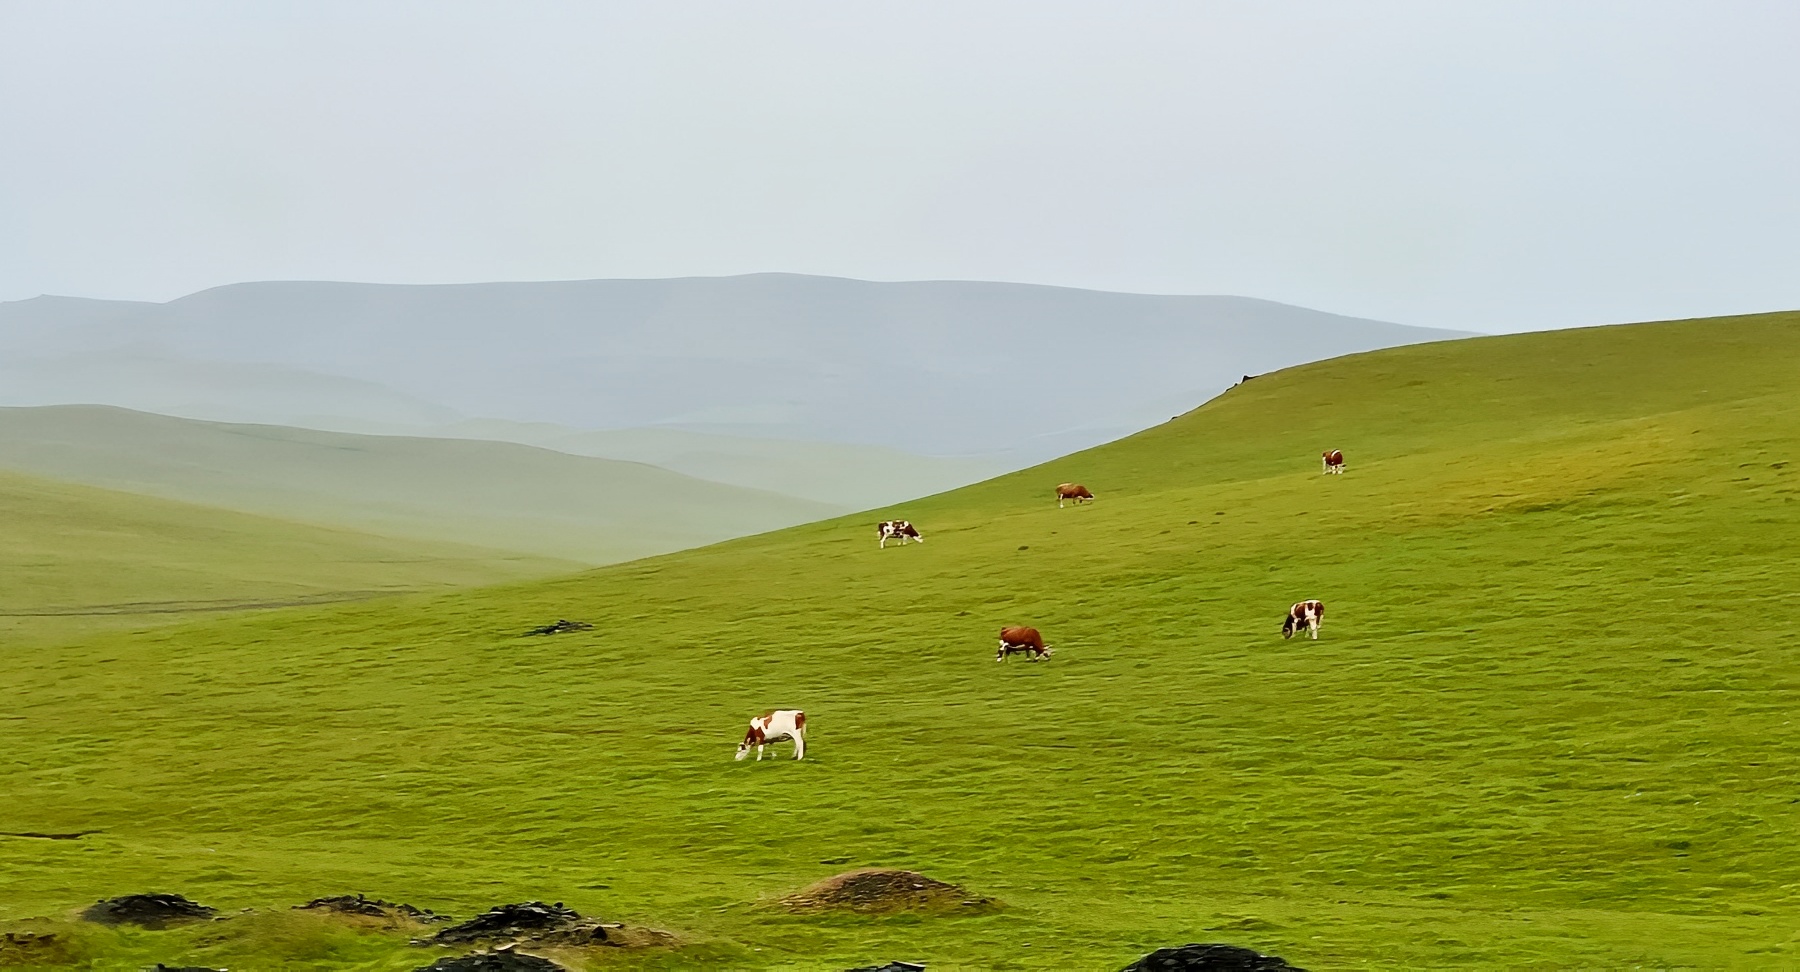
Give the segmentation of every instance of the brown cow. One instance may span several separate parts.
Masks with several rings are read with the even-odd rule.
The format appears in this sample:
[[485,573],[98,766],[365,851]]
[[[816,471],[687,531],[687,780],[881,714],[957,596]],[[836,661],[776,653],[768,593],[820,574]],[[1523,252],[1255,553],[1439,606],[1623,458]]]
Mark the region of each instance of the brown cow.
[[805,749],[806,716],[802,710],[772,710],[760,716],[751,718],[748,730],[736,753],[735,760],[744,760],[752,746],[756,748],[758,761],[762,760],[764,748],[780,738],[792,739],[795,744],[795,760],[803,759]]
[[1065,500],[1073,500],[1077,505],[1094,499],[1093,494],[1085,486],[1075,483],[1063,483],[1056,487],[1059,508],[1063,507]]
[[996,662],[1002,662],[1011,654],[1017,652],[1028,653],[1033,661],[1050,658],[1053,653],[1053,648],[1045,644],[1039,631],[1035,628],[1022,626],[1008,626],[1001,629]]
[[1340,450],[1328,450],[1322,454],[1322,461],[1324,469],[1324,474],[1342,474],[1344,466],[1344,457]]
[[1300,630],[1306,630],[1314,641],[1318,638],[1324,611],[1324,604],[1315,598],[1293,604],[1283,622],[1282,633],[1284,640],[1290,638]]

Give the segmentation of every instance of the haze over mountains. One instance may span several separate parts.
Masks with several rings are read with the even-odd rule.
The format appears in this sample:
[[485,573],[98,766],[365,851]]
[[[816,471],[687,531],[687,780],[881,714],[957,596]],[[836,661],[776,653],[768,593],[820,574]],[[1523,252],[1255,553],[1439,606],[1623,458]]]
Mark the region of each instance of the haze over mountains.
[[[928,456],[982,456],[989,464],[942,477],[940,488],[1091,445],[1158,423],[1203,401],[1245,375],[1361,350],[1455,337],[1460,333],[1350,318],[1248,298],[1134,295],[1019,284],[949,281],[886,283],[786,274],[732,277],[411,286],[315,282],[248,283],[219,287],[162,304],[50,297],[0,304],[0,405],[98,403],[199,418],[357,431],[469,436],[474,418],[478,435],[537,442],[582,430],[641,428],[881,447]],[[654,453],[693,449],[637,439]]]

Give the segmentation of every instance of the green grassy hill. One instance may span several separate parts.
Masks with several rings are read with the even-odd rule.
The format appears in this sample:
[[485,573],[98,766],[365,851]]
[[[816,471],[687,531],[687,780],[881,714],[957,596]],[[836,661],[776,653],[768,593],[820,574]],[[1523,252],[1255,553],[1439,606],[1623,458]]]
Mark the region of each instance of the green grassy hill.
[[124,493],[0,472],[0,651],[54,641],[99,629],[175,623],[200,615],[458,587],[567,572],[578,564],[444,543],[430,544],[323,528]]
[[513,443],[341,433],[277,426],[208,422],[92,405],[0,409],[0,467],[30,474],[293,520],[434,542],[452,541],[600,565],[770,530],[843,512],[845,508],[702,480],[647,465],[572,455]]
[[[811,525],[548,582],[220,621],[0,658],[0,682],[16,686],[0,727],[8,774],[0,831],[103,831],[78,841],[0,840],[0,905],[6,916],[56,915],[106,894],[173,889],[224,908],[273,908],[352,889],[464,914],[504,900],[563,900],[586,913],[678,929],[702,941],[667,964],[828,969],[906,958],[948,968],[1116,968],[1153,947],[1199,940],[1251,945],[1312,969],[1487,967],[1782,967],[1800,962],[1796,704],[1800,686],[1791,615],[1800,602],[1800,314],[1486,338],[1353,356],[1257,378],[1167,425],[1042,467],[902,506],[929,542],[878,552],[869,516]],[[253,916],[198,931],[91,935],[85,944],[121,968],[177,959],[237,967],[416,968],[426,953],[384,938],[307,932]],[[770,898],[840,870],[910,866],[1007,902],[998,914],[922,918],[797,917],[769,907]],[[744,719],[773,704],[806,708],[813,733],[806,762],[731,762]],[[1035,623],[1059,649],[1050,663],[992,662],[994,632],[1005,623]],[[1288,603],[1307,596],[1328,603],[1323,639],[1282,642],[1276,631]],[[517,631],[556,616],[595,622],[589,633],[523,640]],[[1050,486],[1084,481],[1099,501],[1057,510]],[[1347,475],[1319,476],[1319,451],[1344,449]]]

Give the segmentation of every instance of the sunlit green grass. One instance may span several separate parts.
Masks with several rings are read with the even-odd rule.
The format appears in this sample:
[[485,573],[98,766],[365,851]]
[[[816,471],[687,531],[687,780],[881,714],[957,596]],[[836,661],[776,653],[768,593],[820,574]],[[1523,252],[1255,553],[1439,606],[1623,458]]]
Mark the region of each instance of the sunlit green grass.
[[[703,943],[668,964],[834,969],[904,957],[942,968],[1116,968],[1153,947],[1205,939],[1258,947],[1307,967],[1780,967],[1800,963],[1795,614],[1800,605],[1800,314],[1468,340],[1359,355],[1255,379],[1179,420],[1108,447],[890,511],[918,523],[928,543],[877,551],[872,514],[529,585],[238,618],[0,657],[3,830],[104,830],[67,843],[0,839],[0,914],[58,916],[105,894],[168,889],[226,908],[282,908],[318,895],[360,891],[460,914],[512,899],[562,900],[588,914],[672,928]],[[429,954],[367,936],[302,956],[245,918],[241,932],[98,933],[87,947],[103,968],[182,960],[252,967],[414,968]],[[907,866],[1006,901],[999,914],[944,918],[799,917],[769,909],[769,899],[839,870]],[[809,759],[732,763],[743,720],[773,705],[808,710]],[[1035,624],[1058,649],[1050,663],[993,663],[993,634],[1006,623]],[[1305,596],[1328,604],[1322,640],[1280,640],[1281,613]],[[1096,504],[1058,510],[1049,487],[1073,479],[1094,488]],[[519,633],[561,616],[594,622],[594,631],[540,639]],[[1344,449],[1347,475],[1320,476],[1319,451]]]

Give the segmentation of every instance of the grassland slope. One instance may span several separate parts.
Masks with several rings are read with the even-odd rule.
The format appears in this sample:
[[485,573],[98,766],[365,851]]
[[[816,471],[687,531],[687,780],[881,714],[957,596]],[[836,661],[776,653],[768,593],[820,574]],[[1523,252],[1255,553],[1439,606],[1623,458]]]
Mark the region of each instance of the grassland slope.
[[62,639],[97,629],[168,624],[206,614],[469,586],[577,570],[574,563],[446,543],[425,543],[318,527],[0,471],[0,652]]
[[[18,701],[0,727],[10,775],[2,830],[104,830],[79,842],[0,842],[0,906],[11,917],[51,913],[129,889],[178,890],[221,907],[268,906],[353,889],[458,913],[535,897],[710,939],[724,967],[837,968],[907,956],[944,968],[1116,968],[1157,946],[1207,939],[1253,947],[1309,968],[1578,967],[1779,967],[1796,963],[1799,673],[1788,624],[1800,587],[1800,315],[1785,314],[1480,339],[1358,355],[1257,378],[1167,425],[1045,466],[851,520],[824,522],[544,583],[218,622],[0,660]],[[908,868],[1005,902],[1001,911],[958,917],[793,916],[772,902],[829,875],[866,867]],[[213,936],[101,942],[119,962],[184,956],[216,965],[269,965],[298,945]],[[807,761],[731,762],[743,719],[772,705],[805,707],[811,735]],[[417,957],[367,940],[309,951],[313,967],[407,968]],[[1019,622],[1040,626],[1059,651],[1049,663],[992,662],[994,631]],[[1329,605],[1321,641],[1279,640],[1281,612],[1304,596]],[[912,518],[929,542],[878,552],[868,523],[884,512]],[[593,631],[524,641],[521,626],[556,616],[593,621]],[[1049,487],[1070,479],[1094,488],[1096,504],[1057,510]],[[1320,450],[1345,451],[1347,475],[1319,476]]]
[[342,433],[278,426],[206,422],[102,406],[0,407],[0,468],[252,513],[431,542],[460,542],[592,564],[607,563],[709,543],[841,513],[845,508],[702,480],[644,464],[579,456],[511,443]]

